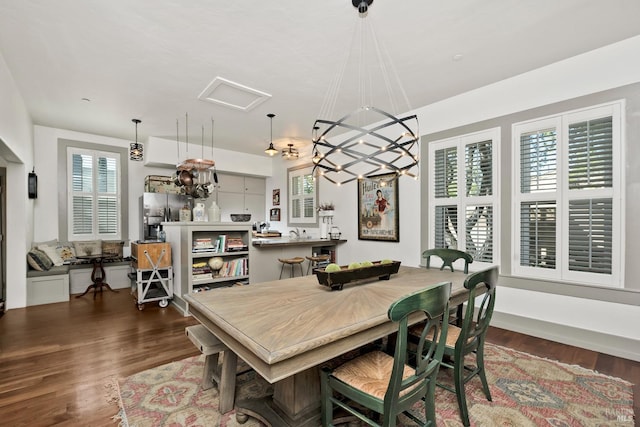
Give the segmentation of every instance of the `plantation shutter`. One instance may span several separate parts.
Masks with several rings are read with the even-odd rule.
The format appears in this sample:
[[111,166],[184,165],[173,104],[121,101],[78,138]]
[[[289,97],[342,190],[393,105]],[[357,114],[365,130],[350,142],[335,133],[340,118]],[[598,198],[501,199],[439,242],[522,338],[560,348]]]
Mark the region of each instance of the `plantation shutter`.
[[74,235],[86,235],[91,236],[93,233],[93,159],[92,155],[72,154],[72,175],[71,179],[72,193],[72,219],[73,217],[72,231]]
[[118,199],[118,171],[116,158],[100,156],[97,159],[97,181],[98,203],[97,210],[98,232],[101,235],[114,235],[118,233],[118,220],[119,216]]
[[525,133],[520,136],[521,193],[532,193],[556,190],[557,186],[556,171],[557,163],[557,152],[556,133],[555,129],[547,129],[538,131]]
[[315,214],[314,197],[315,193],[314,188],[314,182],[312,174],[305,174],[302,178],[303,191],[304,199],[304,218],[313,218]]
[[493,206],[489,205],[487,206],[466,206],[466,213],[465,221],[466,233],[466,252],[470,253],[475,260],[483,262],[493,262]]
[[612,199],[606,198],[604,199],[580,200],[572,200],[569,204],[569,270],[580,271],[607,274],[612,274]]
[[302,176],[293,176],[291,179],[291,206],[292,210],[291,215],[292,218],[301,218],[302,214],[302,201],[301,196],[303,192],[303,185]]
[[524,266],[545,268],[552,269],[556,269],[556,206],[554,201],[536,201],[534,202],[525,202],[520,204],[520,228],[521,232],[520,241],[520,265]]
[[466,196],[481,196],[492,195],[492,140],[484,141],[465,145],[466,183]]
[[435,248],[449,248],[456,249],[457,247],[458,234],[457,213],[457,206],[453,205],[448,206],[437,206],[435,209]]
[[435,197],[439,198],[456,197],[458,181],[457,176],[457,147],[449,147],[444,149],[436,150],[435,155]]
[[581,189],[611,188],[613,184],[613,171],[612,116],[576,123],[569,125],[569,152],[568,156],[569,176],[569,190]]

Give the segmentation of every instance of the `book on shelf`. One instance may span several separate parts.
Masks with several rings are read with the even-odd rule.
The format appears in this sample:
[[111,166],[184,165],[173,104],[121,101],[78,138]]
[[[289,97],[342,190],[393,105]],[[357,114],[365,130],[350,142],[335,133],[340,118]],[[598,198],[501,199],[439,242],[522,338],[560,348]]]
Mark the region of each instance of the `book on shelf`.
[[223,234],[222,234],[217,237],[216,242],[217,252],[221,253],[226,251],[226,246],[227,236]]
[[232,236],[234,237],[229,236],[227,240],[227,244],[226,251],[230,252],[239,251],[246,251],[248,248],[241,237],[237,236]]
[[224,262],[222,267],[218,273],[219,277],[225,277],[246,276],[248,273],[248,258],[240,258],[239,259],[235,259]]
[[202,252],[213,251],[215,247],[212,238],[208,237],[206,238],[198,238],[194,239],[192,246],[192,250],[194,253],[198,252]]

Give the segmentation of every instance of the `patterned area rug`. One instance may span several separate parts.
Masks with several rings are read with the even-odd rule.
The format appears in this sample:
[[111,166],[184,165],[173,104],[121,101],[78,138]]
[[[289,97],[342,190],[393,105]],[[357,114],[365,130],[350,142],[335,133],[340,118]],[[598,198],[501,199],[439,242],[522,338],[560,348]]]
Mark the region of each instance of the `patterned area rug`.
[[[620,426],[629,427],[634,425],[632,384],[620,379],[606,376],[580,367],[563,364],[495,345],[487,345],[485,352],[485,364],[493,401],[486,401],[479,379],[475,378],[466,386],[471,426]],[[199,356],[157,367],[129,377],[120,382],[120,413],[116,417],[123,427],[196,426],[239,426],[232,411],[222,415],[218,413],[218,397],[216,388],[204,391],[200,387],[204,358]],[[461,426],[455,395],[443,389],[437,388],[437,426]],[[244,398],[264,396],[272,392],[272,387],[251,371],[238,377],[238,394]],[[250,427],[262,425],[251,417],[243,426]],[[446,372],[441,372],[441,381],[448,382]],[[414,415],[422,414],[418,409]]]

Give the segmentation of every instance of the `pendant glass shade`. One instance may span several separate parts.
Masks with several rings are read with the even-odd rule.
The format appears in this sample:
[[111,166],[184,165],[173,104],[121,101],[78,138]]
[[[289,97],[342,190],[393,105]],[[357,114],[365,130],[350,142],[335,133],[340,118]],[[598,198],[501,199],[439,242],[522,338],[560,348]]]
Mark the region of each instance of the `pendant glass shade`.
[[299,157],[299,153],[297,149],[293,147],[293,143],[288,143],[288,148],[282,151],[282,157],[287,160],[293,160],[298,158]]

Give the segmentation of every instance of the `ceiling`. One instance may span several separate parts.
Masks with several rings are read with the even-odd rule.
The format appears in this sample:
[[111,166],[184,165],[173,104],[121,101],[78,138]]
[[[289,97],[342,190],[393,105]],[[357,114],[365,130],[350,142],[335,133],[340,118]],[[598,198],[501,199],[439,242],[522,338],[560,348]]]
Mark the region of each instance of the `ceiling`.
[[[334,76],[354,77],[360,75],[347,65],[353,56],[350,46],[360,19],[350,0],[323,0],[315,2],[296,0],[261,1],[173,0],[0,0],[0,51],[20,91],[35,124],[133,140],[136,134],[132,118],[143,120],[137,129],[140,142],[151,136],[184,139],[188,113],[189,143],[210,147],[212,123],[215,147],[261,155],[269,142],[270,124],[266,115],[273,112],[273,140],[277,148],[309,143],[314,121],[321,112]],[[407,108],[426,105],[548,64],[640,34],[640,2],[636,0],[605,2],[601,0],[465,0],[447,1],[425,0],[375,0],[366,19],[391,59],[384,63],[397,75],[408,98]],[[202,101],[198,97],[217,76],[270,95],[266,100],[248,111]],[[354,85],[343,82],[337,108],[356,109],[358,103]],[[226,100],[234,92],[228,84],[219,87],[219,96]],[[239,103],[248,103],[252,94],[240,93]],[[373,82],[369,92],[382,91],[382,84]],[[400,89],[393,89],[394,96],[402,100]]]

